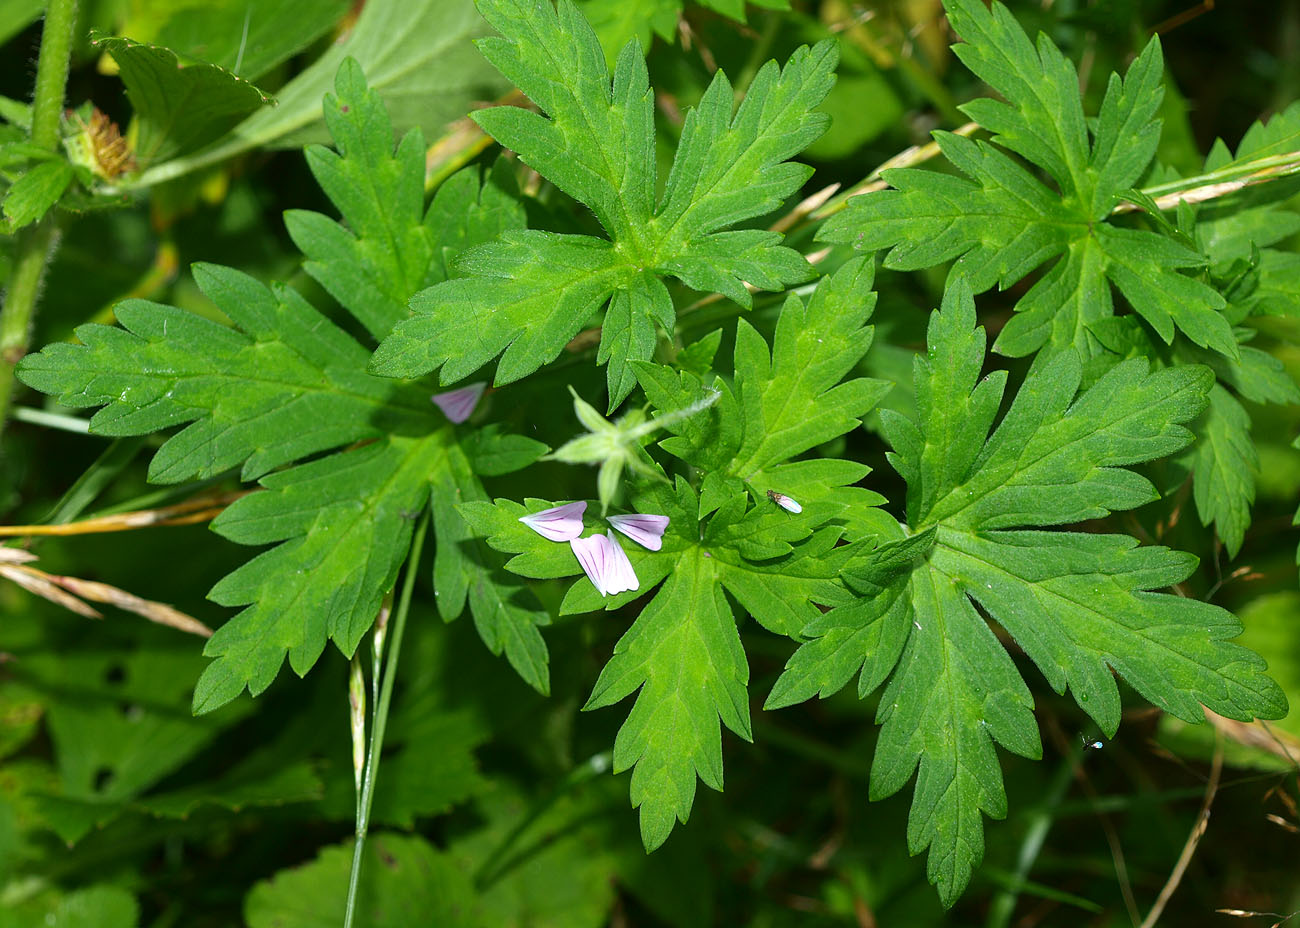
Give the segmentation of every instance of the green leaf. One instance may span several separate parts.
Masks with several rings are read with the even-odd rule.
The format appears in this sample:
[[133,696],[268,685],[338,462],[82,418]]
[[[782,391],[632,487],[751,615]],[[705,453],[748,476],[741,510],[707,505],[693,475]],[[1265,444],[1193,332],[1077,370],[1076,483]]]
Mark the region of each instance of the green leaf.
[[[558,928],[599,928],[608,924],[619,888],[635,865],[624,862],[618,852],[630,843],[619,840],[627,831],[610,828],[612,805],[609,792],[586,780],[603,769],[607,761],[600,755],[572,767],[568,782],[582,783],[582,788],[558,794],[523,790],[499,779],[482,798],[476,811],[484,826],[457,837],[447,850],[460,866],[475,873],[481,890],[478,901],[482,928],[498,926],[554,926]],[[646,858],[642,852],[632,859],[644,865]]]
[[292,148],[329,141],[322,115],[321,99],[334,85],[336,74],[345,58],[354,58],[364,70],[372,87],[385,101],[398,133],[417,126],[432,134],[464,114],[474,101],[495,99],[506,88],[466,40],[482,31],[482,21],[470,0],[367,0],[350,32],[276,93],[277,105],[249,116],[213,145],[142,174],[137,185],[148,186],[260,147]]
[[40,219],[53,207],[73,180],[73,169],[66,160],[56,159],[38,164],[25,172],[10,186],[3,199],[3,211],[11,230],[16,230]]
[[796,651],[765,701],[764,709],[776,709],[802,702],[816,695],[826,697],[838,692],[855,674],[859,674],[859,693],[863,698],[879,687],[896,665],[908,638],[908,628],[913,620],[913,607],[908,588],[913,562],[927,554],[935,542],[933,528],[920,534],[884,544],[865,559],[850,576],[858,578],[854,586],[872,594],[853,600],[807,622],[800,631],[811,640]]
[[774,707],[837,691],[857,672],[863,698],[889,678],[876,715],[883,726],[872,768],[872,799],[895,793],[917,772],[907,840],[913,854],[929,847],[928,873],[946,906],[958,899],[983,851],[981,813],[1002,818],[1007,808],[993,743],[1028,758],[1040,755],[1029,690],[973,604],[1003,627],[1059,694],[1068,689],[1108,737],[1121,721],[1116,672],[1154,705],[1187,721],[1203,721],[1202,705],[1234,719],[1274,718],[1286,712],[1286,701],[1257,655],[1226,641],[1241,630],[1236,617],[1214,605],[1154,591],[1186,579],[1197,559],[1124,536],[1030,530],[1103,516],[1156,498],[1152,484],[1125,467],[1174,453],[1193,438],[1184,426],[1204,409],[1213,381],[1209,369],[1190,365],[1151,371],[1144,357],[1121,362],[1081,393],[1082,365],[1074,351],[1065,350],[1033,368],[995,428],[1006,377],[1000,371],[979,380],[986,348],[968,285],[960,278],[930,321],[927,353],[915,359],[916,418],[885,410],[880,420],[894,450],[889,459],[908,483],[908,536],[851,561],[841,576],[862,597],[814,619],[767,702]]
[[375,338],[382,338],[407,312],[405,299],[420,287],[432,257],[432,242],[422,221],[424,194],[421,178],[425,144],[418,128],[406,133],[394,154],[389,116],[378,96],[368,88],[356,59],[346,58],[338,70],[334,93],[324,95],[324,113],[338,151],[314,144],[304,152],[314,177],[343,215],[337,224],[321,214],[299,210],[286,211],[285,222],[291,238],[308,259],[303,268],[360,321]]
[[[288,287],[264,285],[232,269],[200,264],[193,270],[201,291],[235,324],[232,328],[173,307],[130,299],[114,307],[122,328],[88,324],[77,330],[81,345],[55,344],[21,362],[18,377],[74,406],[104,406],[91,420],[91,429],[106,435],[140,435],[178,425],[187,426],[166,440],[150,464],[150,479],[160,483],[211,477],[242,463],[243,479],[261,478],[264,491],[243,497],[212,524],[215,530],[240,544],[275,545],[226,577],[208,595],[224,605],[246,607],[210,638],[204,653],[213,659],[199,680],[192,703],[197,712],[212,711],[248,689],[254,696],[270,686],[285,658],[300,676],[313,666],[330,639],[349,657],[371,626],[407,555],[414,525],[422,516],[433,486],[445,491],[435,523],[444,565],[468,533],[450,505],[485,496],[453,427],[429,400],[424,388],[366,374],[368,351]],[[367,90],[355,63],[347,63],[338,78],[340,96],[330,118],[345,154],[314,153],[319,177],[353,228],[350,233],[323,217],[303,222],[309,247],[320,246],[318,274],[363,322],[382,330],[386,317],[437,271],[434,260],[483,230],[475,225],[451,228],[449,240],[436,237],[445,224],[425,224],[419,216],[423,166],[417,132],[394,159],[388,117]],[[483,640],[494,653],[504,652],[533,686],[547,688],[546,649],[536,629],[550,618],[493,564],[467,558],[434,578],[446,587],[443,616],[454,620],[468,598]],[[493,433],[482,456],[487,472],[500,472],[539,455],[539,443]],[[487,203],[484,225],[493,229],[508,211],[498,193],[484,194],[472,175],[452,190]],[[378,253],[395,242],[412,244],[398,261]],[[370,301],[357,281],[368,280],[384,299]],[[386,191],[406,198],[390,205]]]
[[506,232],[526,228],[525,213],[515,179],[512,163],[505,159],[498,159],[480,181],[473,169],[458,171],[440,185],[424,217],[424,223],[437,246],[432,263],[423,283],[428,286],[454,276],[453,261],[459,253],[481,244],[486,244]]
[[[579,8],[596,33],[609,65],[613,67],[619,51],[634,37],[643,48],[648,49],[654,35],[669,43],[675,39],[685,4],[683,0],[640,0],[636,3],[628,3],[623,0],[577,0]],[[746,21],[744,0],[699,0],[698,4],[742,23]],[[754,5],[779,10],[789,10],[788,0],[760,0]]]
[[338,152],[316,145],[307,147],[306,156],[314,177],[342,213],[342,222],[334,222],[322,214],[303,210],[287,210],[284,221],[292,239],[308,259],[303,268],[380,340],[408,314],[407,299],[429,281],[436,243],[440,244],[439,267],[445,265],[444,255],[489,240],[504,230],[524,227],[522,208],[494,183],[479,184],[476,170],[466,169],[446,181],[425,214],[423,176],[425,140],[417,127],[406,133],[394,153],[392,128],[386,108],[366,82],[356,59],[346,58],[335,79],[335,93],[325,95],[324,113]]
[[506,232],[497,242],[469,251],[456,269],[463,275],[418,293],[410,303],[415,315],[399,323],[376,351],[370,368],[378,374],[395,377],[417,377],[441,365],[440,379],[445,385],[464,378],[504,351],[494,382],[499,385],[519,379],[555,357],[589,317],[630,275],[630,270],[606,241],[590,237],[531,231]]
[[216,781],[174,791],[146,796],[131,803],[131,807],[156,816],[186,820],[203,806],[216,806],[237,812],[252,807],[277,807],[295,803],[316,802],[322,797],[323,785],[312,763],[305,761],[268,765],[263,758],[255,757],[255,763],[243,763]]
[[667,582],[619,642],[594,687],[585,710],[611,705],[641,688],[637,702],[615,741],[614,771],[636,767],[631,782],[632,805],[641,809],[641,833],[647,850],[653,850],[665,841],[677,820],[687,821],[694,800],[696,775],[716,791],[723,788],[720,721],[747,741],[753,740],[746,691],[749,671],[730,607],[717,584],[713,567],[694,551],[676,562]]
[[381,437],[384,427],[428,427],[435,422],[434,411],[421,391],[362,373],[368,358],[365,349],[331,323],[291,289],[279,285],[269,288],[233,269],[201,264],[194,267],[195,279],[204,293],[240,327],[238,331],[176,308],[140,300],[125,300],[114,308],[122,328],[90,324],[76,329],[81,345],[53,344],[21,361],[18,376],[32,388],[59,395],[62,404],[76,407],[105,406],[90,420],[93,432],[115,436],[143,434],[187,422],[192,424],[167,440],[150,464],[150,480],[169,483],[216,475],[242,462],[243,479],[253,479],[295,459],[355,441]]
[[790,459],[859,426],[864,415],[887,393],[890,384],[866,377],[843,381],[869,351],[875,330],[866,324],[876,303],[873,263],[859,259],[845,263],[833,277],[824,278],[806,304],[795,295],[789,296],[779,318],[770,354],[755,330],[742,320],[738,325],[735,369],[739,399],[745,411],[745,434],[730,472],[764,490],[760,482],[764,469]]
[[67,892],[49,890],[6,907],[6,923],[17,926],[38,925],[48,928],[135,928],[139,923],[139,906],[130,892],[120,886],[103,883]]
[[348,658],[374,620],[407,554],[414,524],[428,500],[430,472],[442,466],[448,435],[440,431],[425,439],[390,438],[264,477],[261,482],[268,492],[243,497],[214,520],[213,530],[241,544],[281,543],[225,577],[208,594],[221,605],[247,607],[219,628],[204,648],[205,655],[214,659],[197,682],[194,698],[195,713],[207,712],[235,698],[246,687],[255,697],[273,682],[287,653],[293,671],[302,677],[314,664],[331,638]]
[[399,324],[378,350],[371,369],[391,376],[414,377],[440,366],[444,384],[460,379],[504,352],[494,382],[508,384],[552,360],[589,319],[609,303],[598,361],[607,363],[611,411],[634,387],[631,363],[648,359],[654,350],[656,325],[671,331],[676,317],[666,290],[649,273],[675,276],[691,288],[718,291],[747,307],[752,302],[744,284],[775,290],[810,277],[806,262],[774,233],[727,228],[772,211],[806,180],[811,170],[788,161],[823,132],[827,117],[813,111],[830,89],[836,56],[831,42],[797,50],[783,69],[771,61],[759,70],[738,109],[727,76],[718,71],[700,103],[684,120],[680,145],[661,197],[656,205],[653,102],[640,45],[634,40],[623,48],[610,76],[596,35],[571,0],[561,0],[557,8],[530,0],[483,0],[482,13],[501,35],[479,42],[484,55],[539,106],[541,114],[514,107],[495,107],[472,114],[481,127],[551,182],[592,210],[610,240],[537,232],[506,234],[499,243],[468,252],[457,269],[467,276],[433,286],[413,302],[414,317]]
[[178,641],[168,646],[133,644],[107,648],[103,643],[79,648],[43,648],[24,657],[24,682],[28,692],[39,693],[45,708],[45,729],[52,745],[57,776],[51,795],[45,800],[49,821],[64,842],[77,843],[93,828],[105,825],[144,799],[146,793],[212,743],[215,738],[246,714],[246,708],[233,708],[209,718],[196,719],[185,713],[188,695],[203,662],[192,645]]
[[1253,123],[1242,137],[1235,154],[1231,154],[1223,144],[1216,145],[1206,162],[1206,171],[1216,171],[1240,167],[1258,159],[1287,154],[1300,149],[1300,101],[1296,101],[1267,119],[1262,119]]
[[463,453],[457,447],[449,452],[447,466],[433,476],[432,510],[438,541],[434,566],[434,580],[440,613],[448,622],[460,615],[466,598],[481,638],[494,655],[504,654],[523,679],[544,695],[549,694],[548,651],[537,628],[550,624],[550,617],[537,600],[535,594],[504,572],[504,560],[474,535],[457,506],[488,499]]
[[484,476],[497,476],[515,472],[536,461],[550,450],[547,445],[526,437],[502,432],[499,426],[494,424],[472,431],[461,440],[461,449],[469,459],[470,467],[474,473]]
[[[816,471],[781,463],[854,429],[889,389],[888,383],[868,377],[843,381],[871,347],[874,327],[866,325],[875,305],[873,263],[860,258],[847,262],[832,276],[823,278],[806,304],[796,295],[789,295],[782,310],[770,350],[758,332],[742,320],[737,324],[734,394],[718,381],[712,388],[723,392],[723,398],[703,413],[668,425],[666,429],[675,436],[660,443],[664,449],[692,465],[711,472],[710,480],[738,479],[760,502],[769,489],[795,496],[800,503],[848,499],[843,488],[863,478],[870,470],[856,463],[838,462],[848,467]],[[683,372],[675,377],[665,367],[645,364],[638,367],[638,377],[653,407],[666,412],[698,401],[708,389],[697,375]],[[865,505],[877,505],[883,498],[873,496]],[[707,508],[710,485],[706,480],[705,491]]]
[[185,64],[168,48],[140,43],[128,38],[95,35],[91,43],[111,54],[117,63],[138,123],[134,148],[137,159],[146,166],[190,153],[217,139],[250,114],[273,101],[271,97],[249,82],[222,68],[204,63]]
[[1203,525],[1213,524],[1231,559],[1238,553],[1250,522],[1250,509],[1255,499],[1255,482],[1260,460],[1251,437],[1250,417],[1238,401],[1217,384],[1210,393],[1210,402],[1198,429],[1198,441],[1191,450],[1193,473],[1193,497]]
[[[385,736],[385,754],[383,766],[383,788],[376,791],[371,811],[371,823],[413,830],[419,818],[444,814],[456,806],[489,789],[490,781],[479,771],[475,751],[491,735],[485,726],[471,718],[469,713],[437,707],[417,717],[404,706],[405,711],[394,712]],[[330,817],[350,821],[354,817],[356,796],[349,764],[345,775],[334,778],[329,801]],[[403,674],[403,685],[411,685],[411,674]],[[429,710],[427,702],[420,707]]]
[[668,41],[674,40],[683,5],[682,0],[646,0],[640,3],[632,4],[617,0],[579,0],[579,8],[596,33],[608,65],[613,66],[621,49],[635,38],[641,47],[649,49],[653,35]]
[[0,42],[6,42],[30,24],[40,17],[45,7],[45,0],[13,0],[0,6]]
[[928,846],[927,874],[946,906],[951,906],[967,883],[972,868],[983,856],[982,812],[998,819],[1006,815],[1006,801],[994,743],[1034,760],[1042,754],[1032,714],[1033,699],[1007,653],[955,583],[938,571],[921,570],[913,577],[910,590],[913,612],[910,627],[904,626],[907,644],[883,696],[876,716],[882,727],[871,771],[871,799],[881,799],[899,791],[916,772],[916,782],[907,831],[908,847],[914,854]]
[[[874,305],[871,263],[857,258],[820,283],[807,303],[792,294],[782,309],[771,348],[751,326],[741,328],[735,351],[736,390],[689,417],[677,413],[713,396],[697,375],[639,362],[636,373],[670,436],[662,446],[690,463],[709,462],[703,500],[688,483],[645,482],[632,493],[633,511],[669,516],[669,524],[657,552],[620,540],[640,584],[635,590],[604,598],[586,576],[570,587],[561,607],[562,614],[616,608],[659,587],[615,649],[584,708],[607,707],[637,692],[636,701],[614,744],[614,771],[632,768],[631,801],[639,809],[643,844],[651,851],[664,843],[676,822],[689,819],[698,779],[717,790],[723,788],[721,725],[748,740],[751,736],[747,689],[749,671],[728,594],[759,622],[778,634],[795,636],[827,607],[852,598],[837,577],[862,546],[841,543],[847,529],[830,521],[855,505],[865,512],[884,498],[852,485],[869,472],[862,464],[832,459],[788,460],[858,427],[885,385],[863,377],[842,382],[867,352],[873,331],[865,325]],[[555,504],[529,498],[522,505],[505,500],[461,504],[459,512],[493,549],[513,555],[506,568],[524,577],[553,578],[577,575],[582,570],[570,546],[549,541],[518,520]],[[802,511],[790,513],[767,497],[769,487],[797,495]],[[859,521],[850,520],[852,541],[862,534]],[[608,526],[592,518],[587,525],[602,533]]]
[[[420,837],[381,833],[369,836],[360,863],[362,868],[356,913],[359,923],[376,928],[395,928],[417,924],[434,924],[451,928],[477,928],[481,923],[476,914],[476,897],[470,877],[450,858]],[[254,886],[245,899],[243,915],[250,928],[322,928],[339,925],[345,908],[353,852],[351,842],[326,848],[310,863],[284,870]]]
[[[1106,279],[1168,344],[1178,329],[1195,343],[1236,359],[1238,352],[1219,292],[1181,270],[1205,265],[1206,257],[1165,235],[1104,222],[1118,198],[1123,197],[1151,163],[1158,141],[1163,67],[1158,40],[1151,41],[1122,77],[1112,74],[1097,119],[1090,123],[1083,114],[1076,69],[1045,35],[1034,45],[1001,2],[987,8],[981,0],[946,0],[950,21],[964,42],[953,48],[960,59],[1006,100],[978,99],[961,109],[993,134],[991,142],[975,141],[945,132],[933,133],[942,153],[963,177],[907,167],[882,173],[893,189],[856,197],[818,233],[823,241],[851,244],[862,250],[889,249],[884,266],[909,271],[955,260],[949,277],[964,276],[976,294],[997,285],[1004,290],[1053,259],[1053,265],[1016,304],[1017,314],[1002,331],[995,349],[1013,356],[1072,347],[1086,358],[1097,352],[1091,329],[1114,312]],[[1007,152],[1043,170],[1056,186],[1053,190]]]
[[1193,475],[1193,496],[1202,525],[1214,523],[1230,557],[1236,557],[1250,523],[1260,462],[1251,433],[1250,416],[1226,386],[1251,403],[1300,404],[1300,390],[1279,359],[1248,345],[1242,345],[1238,361],[1187,346],[1173,357],[1181,363],[1207,363],[1220,379],[1210,394],[1210,403],[1195,430],[1199,439],[1182,455]]
[[243,0],[139,0],[131,4],[121,31],[139,41],[167,47],[179,53],[225,69],[247,80],[256,80],[279,64],[305,49],[326,32],[349,10],[348,0],[278,0],[273,4],[251,7]]
[[1243,607],[1241,617],[1245,627],[1241,642],[1259,653],[1269,653],[1272,662],[1270,668],[1272,675],[1279,681],[1291,705],[1291,712],[1275,724],[1295,736],[1300,736],[1300,658],[1292,646],[1294,630],[1294,616],[1300,605],[1300,593],[1293,590],[1284,590],[1259,596]]

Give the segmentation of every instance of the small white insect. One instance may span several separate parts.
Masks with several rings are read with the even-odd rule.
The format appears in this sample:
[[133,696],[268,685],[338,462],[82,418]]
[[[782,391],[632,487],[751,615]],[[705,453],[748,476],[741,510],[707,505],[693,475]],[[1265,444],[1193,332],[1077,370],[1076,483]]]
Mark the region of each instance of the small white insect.
[[790,497],[776,491],[768,489],[767,494],[770,500],[783,509],[791,513],[798,514],[802,512],[802,506],[796,501]]
[[1099,750],[1104,747],[1104,743],[1100,740],[1090,740],[1085,736],[1081,736],[1083,746],[1085,751],[1094,750]]

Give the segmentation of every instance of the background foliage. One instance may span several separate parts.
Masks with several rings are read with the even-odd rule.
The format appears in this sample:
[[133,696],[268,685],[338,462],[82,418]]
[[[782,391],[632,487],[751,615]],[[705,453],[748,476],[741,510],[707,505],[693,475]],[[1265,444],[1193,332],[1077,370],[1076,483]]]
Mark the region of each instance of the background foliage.
[[[0,590],[0,925],[338,925],[353,861],[355,803],[346,657],[355,650],[370,676],[370,640],[428,508],[432,526],[405,631],[356,904],[358,925],[1138,924],[1168,881],[1204,801],[1213,817],[1162,916],[1169,924],[1211,924],[1214,910],[1298,911],[1297,710],[1266,727],[1232,719],[1280,715],[1300,697],[1295,541],[1300,202],[1287,178],[1169,210],[1154,198],[1300,151],[1300,5],[1292,0],[1209,9],[1174,0],[1018,3],[996,17],[972,0],[909,2],[584,2],[539,19],[514,2],[302,2],[95,0],[75,21],[68,106],[90,102],[126,128],[135,164],[105,177],[89,108],[65,116],[61,152],[37,152],[27,139],[41,3],[0,3],[0,143],[9,284],[39,230],[59,228],[27,359],[0,451],[5,522],[51,526],[201,498],[200,523],[28,537],[47,580],[0,565],[45,596],[108,596],[98,622],[7,582]],[[641,589],[602,599],[567,549],[520,526],[519,515],[586,498],[590,530],[602,505],[673,516],[659,552],[626,543]],[[832,182],[850,188],[937,128],[939,137],[865,196],[799,206]],[[427,397],[466,378],[493,382],[469,424],[452,426]],[[621,467],[587,468],[574,436],[626,435],[645,415],[665,418],[610,449]],[[219,629],[208,643],[118,608],[172,620],[162,602]],[[545,111],[476,109],[519,88]],[[103,407],[82,435],[66,407]],[[800,499],[798,515],[771,504],[768,489]]]

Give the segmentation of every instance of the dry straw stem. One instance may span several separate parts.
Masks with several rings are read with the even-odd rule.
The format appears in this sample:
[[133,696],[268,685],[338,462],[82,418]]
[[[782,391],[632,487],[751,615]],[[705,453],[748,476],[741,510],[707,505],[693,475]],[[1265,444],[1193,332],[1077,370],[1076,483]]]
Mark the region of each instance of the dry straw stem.
[[[463,167],[493,144],[494,140],[489,136],[472,120],[467,117],[449,123],[446,132],[425,150],[425,193],[430,193],[456,171]],[[536,109],[522,92],[516,89],[499,98],[488,106],[513,106],[529,109]]]
[[[1165,184],[1152,186],[1143,190],[1162,211],[1174,209],[1182,202],[1193,204],[1230,195],[1248,187],[1280,179],[1300,173],[1300,150],[1257,159],[1243,164]],[[1134,211],[1141,208],[1138,204],[1126,201],[1118,204],[1111,213],[1118,214]]]
[[[851,198],[861,195],[887,189],[890,185],[880,177],[885,170],[914,166],[930,160],[941,154],[938,144],[934,142],[925,144],[912,146],[895,155],[877,167],[865,178],[820,208],[812,212],[810,218],[814,220],[822,220],[843,210]],[[978,123],[968,122],[953,130],[952,134],[969,137],[981,129]]]
[[1259,720],[1248,722],[1242,722],[1226,718],[1206,708],[1205,713],[1208,721],[1222,736],[1240,744],[1272,753],[1289,761],[1295,768],[1300,769],[1300,739],[1283,730]]
[[1216,913],[1242,918],[1269,917],[1280,919],[1272,924],[1269,928],[1280,928],[1293,918],[1300,912],[1294,912],[1288,915],[1284,915],[1280,913],[1230,908],[1215,909]]
[[148,600],[106,583],[46,573],[30,565],[37,556],[17,548],[0,547],[0,575],[12,581],[32,593],[87,618],[100,619],[102,614],[82,600],[108,604],[139,615],[153,622],[203,637],[211,637],[213,631],[202,622],[166,604]]
[[167,507],[122,513],[61,524],[0,526],[0,537],[37,536],[64,536],[124,531],[153,526],[173,526],[191,524],[211,520],[236,500],[252,491],[238,491],[212,496],[205,496]]
[[1218,790],[1223,759],[1223,741],[1221,731],[1216,728],[1216,740],[1209,779],[1198,816],[1174,868],[1151,909],[1138,928],[1153,928],[1181,881],[1208,826],[1210,811]]

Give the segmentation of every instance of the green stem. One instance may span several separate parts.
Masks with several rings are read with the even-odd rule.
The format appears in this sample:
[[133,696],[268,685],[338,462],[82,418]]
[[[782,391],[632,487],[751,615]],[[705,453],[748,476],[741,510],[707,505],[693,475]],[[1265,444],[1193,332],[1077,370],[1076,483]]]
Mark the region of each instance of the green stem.
[[33,226],[19,232],[16,250],[16,259],[0,318],[0,431],[7,417],[13,390],[15,366],[27,352],[31,324],[41,287],[44,270],[56,246],[57,232],[53,217],[47,216]]
[[383,742],[403,635],[428,522],[427,516],[415,531],[408,559],[401,596],[388,636],[387,655],[379,700],[376,706],[367,755],[363,787],[357,811],[354,852],[347,897],[344,928],[353,928],[364,848]]
[[[14,266],[0,319],[0,430],[7,415],[12,392],[14,367],[26,352],[31,324],[45,267],[57,243],[57,231],[53,218],[48,216],[19,235]],[[77,11],[77,0],[49,0],[42,35],[32,108],[31,143],[47,151],[54,152],[59,144],[59,131]]]
[[48,151],[55,151],[59,143],[60,125],[75,25],[77,17],[77,0],[49,0],[41,40],[33,100],[31,130],[31,143]]
[[81,417],[50,412],[46,410],[21,406],[11,408],[11,415],[13,419],[44,427],[81,435],[89,435],[89,419]]

